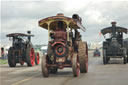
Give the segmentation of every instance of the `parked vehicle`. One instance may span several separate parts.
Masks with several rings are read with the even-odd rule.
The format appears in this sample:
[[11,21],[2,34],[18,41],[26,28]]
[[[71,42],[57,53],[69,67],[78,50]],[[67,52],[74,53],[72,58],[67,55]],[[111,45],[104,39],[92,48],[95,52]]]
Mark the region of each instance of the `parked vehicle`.
[[93,57],[100,56],[100,51],[97,49],[96,49],[93,54],[95,56]]

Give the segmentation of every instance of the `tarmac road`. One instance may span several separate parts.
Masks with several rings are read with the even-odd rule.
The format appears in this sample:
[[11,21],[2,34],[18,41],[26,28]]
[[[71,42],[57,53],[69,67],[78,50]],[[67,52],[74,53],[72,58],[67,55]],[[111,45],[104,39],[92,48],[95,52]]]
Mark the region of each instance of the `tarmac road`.
[[89,72],[87,73],[83,73],[78,77],[73,77],[72,70],[71,68],[68,68],[61,70],[56,74],[49,74],[51,75],[47,78],[44,78],[42,75],[40,65],[32,67],[27,67],[27,65],[22,66],[18,65],[16,66],[18,67],[12,68],[8,67],[8,65],[0,65],[0,85],[128,85],[128,64],[124,65],[122,61],[123,60],[119,60],[115,61],[113,60],[109,63],[111,64],[103,65],[102,58],[103,57],[92,57],[92,52],[89,52]]

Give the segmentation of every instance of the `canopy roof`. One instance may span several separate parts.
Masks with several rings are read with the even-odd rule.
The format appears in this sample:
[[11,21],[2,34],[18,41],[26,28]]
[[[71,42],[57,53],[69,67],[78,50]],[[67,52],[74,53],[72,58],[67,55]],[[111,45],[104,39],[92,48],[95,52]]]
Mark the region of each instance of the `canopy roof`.
[[68,28],[67,27],[74,29],[81,29],[79,28],[84,29],[86,29],[82,26],[81,22],[72,18],[67,17],[62,14],[57,14],[56,16],[48,17],[43,19],[39,21],[39,26],[44,28],[47,29],[48,29],[48,24],[50,28],[50,30],[54,30],[57,26],[58,21],[62,21],[64,25],[64,28]]
[[33,35],[21,33],[12,33],[5,36],[9,37],[13,37],[18,36],[23,36],[27,37],[28,36],[35,36]]
[[[108,33],[112,33],[112,31],[113,27],[108,27],[103,29],[102,28],[101,33],[104,35]],[[122,32],[127,34],[128,33],[128,29],[127,28],[119,27],[114,27],[116,28],[116,32]]]

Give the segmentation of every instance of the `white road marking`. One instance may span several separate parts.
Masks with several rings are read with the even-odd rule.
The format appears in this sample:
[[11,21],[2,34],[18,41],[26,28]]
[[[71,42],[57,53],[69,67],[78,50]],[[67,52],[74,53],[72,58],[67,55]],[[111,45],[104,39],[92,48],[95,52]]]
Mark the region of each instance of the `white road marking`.
[[24,82],[29,80],[37,76],[42,75],[40,74],[36,74],[36,75],[26,78],[20,81],[16,82],[10,85],[17,85]]

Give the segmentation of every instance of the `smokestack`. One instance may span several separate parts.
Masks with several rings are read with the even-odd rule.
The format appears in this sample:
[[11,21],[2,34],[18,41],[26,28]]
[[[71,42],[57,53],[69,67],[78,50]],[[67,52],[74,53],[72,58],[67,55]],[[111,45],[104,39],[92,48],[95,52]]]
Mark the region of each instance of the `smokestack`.
[[[27,31],[27,34],[30,35],[31,35],[31,31]],[[31,41],[31,37],[29,36],[28,35],[28,40]]]
[[116,26],[116,22],[111,22],[112,26]]
[[77,20],[81,22],[82,21],[81,16],[80,18],[78,14],[74,14],[73,13],[72,18]]
[[116,22],[111,22],[112,26],[112,31],[113,37],[116,37]]
[[79,16],[77,14],[73,14],[72,17],[74,19],[75,19],[79,20]]

